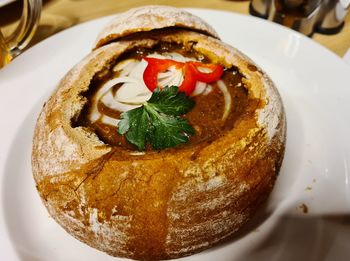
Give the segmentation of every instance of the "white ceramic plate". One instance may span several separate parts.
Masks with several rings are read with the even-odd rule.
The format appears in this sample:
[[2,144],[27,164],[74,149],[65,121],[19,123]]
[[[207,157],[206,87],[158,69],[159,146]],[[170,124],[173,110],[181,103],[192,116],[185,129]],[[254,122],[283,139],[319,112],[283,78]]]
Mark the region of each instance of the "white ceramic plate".
[[[187,260],[346,260],[350,253],[347,243],[350,235],[350,172],[350,116],[350,67],[335,55],[306,37],[280,26],[252,17],[216,11],[193,9],[191,11],[208,21],[228,43],[238,48],[258,63],[274,80],[282,96],[287,115],[288,128],[286,154],[276,186],[266,206],[242,232],[227,242],[202,253],[184,259]],[[67,71],[90,51],[97,33],[110,18],[104,18],[80,25],[58,34],[33,47],[0,72],[0,233],[0,260],[48,260],[52,261],[99,260],[117,260],[74,239],[49,217],[36,192],[30,166],[31,142],[35,121],[43,103]],[[309,213],[303,213],[306,206]]]

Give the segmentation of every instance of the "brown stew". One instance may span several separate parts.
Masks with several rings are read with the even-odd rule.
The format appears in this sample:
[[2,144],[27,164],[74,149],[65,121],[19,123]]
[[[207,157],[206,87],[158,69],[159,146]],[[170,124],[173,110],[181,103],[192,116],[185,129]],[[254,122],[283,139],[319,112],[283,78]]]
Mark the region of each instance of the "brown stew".
[[[189,142],[185,144],[175,147],[180,148],[185,146],[189,146],[203,142],[210,142],[225,134],[225,133],[233,128],[238,118],[249,111],[252,112],[259,104],[259,100],[253,99],[249,99],[247,89],[242,80],[242,76],[236,68],[232,67],[225,70],[222,77],[229,91],[232,100],[231,111],[228,117],[223,122],[222,117],[224,109],[224,98],[222,93],[216,84],[212,84],[213,89],[208,95],[200,95],[192,97],[195,102],[194,108],[184,116],[195,129],[195,135],[191,136]],[[91,100],[96,91],[107,81],[117,76],[111,69],[100,73],[95,76],[90,85],[88,92],[83,95],[89,99],[77,121],[74,125],[87,127],[93,130],[104,143],[127,150],[135,150],[136,147],[128,143],[122,135],[118,134],[116,127],[103,123],[99,120],[93,123],[89,119]],[[189,48],[184,47],[177,44],[162,43],[151,49],[140,49],[130,51],[119,57],[115,64],[125,59],[134,58],[140,60],[147,55],[154,52],[161,54],[167,52],[175,52],[187,57],[194,57],[203,62],[211,62],[206,57]],[[114,118],[119,118],[120,112],[111,109],[99,101],[98,108],[101,113]],[[153,150],[149,145],[146,150]]]

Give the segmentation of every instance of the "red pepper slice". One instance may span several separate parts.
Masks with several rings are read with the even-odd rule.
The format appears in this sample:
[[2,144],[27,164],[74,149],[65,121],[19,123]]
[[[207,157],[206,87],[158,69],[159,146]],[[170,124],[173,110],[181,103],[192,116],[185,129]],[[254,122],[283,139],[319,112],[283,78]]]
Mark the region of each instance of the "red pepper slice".
[[[206,83],[210,83],[219,80],[223,72],[223,66],[216,64],[205,64],[200,62],[196,62],[190,61],[185,63],[176,61],[169,59],[162,59],[147,57],[143,59],[145,59],[148,63],[143,75],[144,81],[149,90],[153,91],[158,85],[158,74],[165,71],[172,66],[174,66],[178,69],[182,69],[183,73],[183,82],[179,87],[179,91],[185,92],[188,96],[194,91],[195,87],[197,81],[201,81]],[[199,70],[199,68],[210,68],[211,72],[206,73]]]
[[179,62],[169,59],[160,59],[148,57],[143,58],[148,62],[148,64],[143,74],[143,78],[145,83],[149,90],[153,92],[156,88],[158,85],[158,74],[162,72],[165,72],[169,67],[174,66],[177,68],[182,68],[184,65],[184,63]]
[[[187,62],[192,65],[193,65],[194,69],[194,72],[196,76],[197,80],[202,82],[209,83],[214,82],[220,79],[222,74],[223,74],[223,67],[219,65],[215,64],[206,64],[199,62]],[[205,73],[206,72],[202,72],[197,68],[207,68],[211,70],[211,72]]]
[[179,92],[185,92],[188,96],[194,91],[197,80],[196,76],[195,75],[193,66],[187,63],[186,62],[183,68],[183,74],[184,72],[183,80],[182,84],[179,87]]

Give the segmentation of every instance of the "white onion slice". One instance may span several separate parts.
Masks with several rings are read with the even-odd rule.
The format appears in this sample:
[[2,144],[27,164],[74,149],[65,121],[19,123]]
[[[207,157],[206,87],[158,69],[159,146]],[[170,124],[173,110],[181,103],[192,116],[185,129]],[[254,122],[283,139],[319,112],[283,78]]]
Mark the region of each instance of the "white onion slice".
[[100,112],[96,109],[95,111],[94,107],[89,115],[90,121],[93,122],[97,121],[101,116]]
[[162,53],[161,55],[156,53],[149,54],[147,57],[162,59],[171,59],[179,62],[196,61],[196,59],[195,58],[185,57],[178,53],[172,52],[168,52],[170,53]]
[[141,80],[143,84],[143,74],[148,64],[143,58],[142,60],[137,63],[130,73],[129,76],[133,78]]
[[226,85],[222,80],[218,80],[217,83],[218,86],[222,93],[223,93],[224,97],[224,103],[225,101],[223,116],[222,115],[222,120],[225,121],[229,114],[231,110],[231,106],[232,102],[231,95],[228,90]]
[[101,118],[101,122],[105,124],[111,125],[112,126],[117,127],[119,122],[121,121],[118,119],[113,118],[106,115],[103,115]]
[[169,77],[170,76],[171,76],[178,71],[181,71],[179,70],[174,66],[172,66],[168,68],[166,72],[162,72],[158,74],[158,80]]
[[174,78],[171,84],[168,85],[170,86],[180,86],[182,84],[183,80],[183,74],[180,72],[179,72],[175,74],[174,77]]
[[208,85],[207,87],[202,94],[203,95],[208,95],[213,89],[212,85]]
[[195,88],[192,94],[191,95],[191,96],[195,96],[199,95],[203,93],[207,87],[207,84],[203,82],[197,81],[196,84]]
[[159,73],[158,76],[158,80],[161,80],[169,77],[173,75],[174,73],[174,71],[165,71],[167,72]]
[[98,110],[97,106],[99,101],[106,93],[106,92],[117,84],[121,83],[130,82],[134,82],[138,81],[129,77],[119,77],[106,82],[98,91],[95,95],[94,98],[92,106],[92,111],[90,115],[90,120],[93,122],[97,121],[100,117],[101,114],[98,111]]
[[135,59],[129,59],[122,61],[117,64],[113,69],[114,72],[121,71],[120,76],[124,76],[129,74],[132,69],[139,61]]
[[146,102],[151,97],[152,93],[143,83],[143,82],[138,81],[136,82],[129,82],[122,85],[118,90],[115,95],[115,99],[120,102],[132,104],[141,104]]
[[185,57],[178,53],[172,52],[168,53],[165,54],[168,56],[169,56],[169,58],[174,60],[177,61],[183,62],[192,61],[196,61],[196,59],[195,58]]
[[179,70],[177,70],[173,72],[172,75],[168,76],[168,77],[163,79],[159,81],[158,81],[160,86],[162,87],[169,86],[180,86],[183,80],[183,76],[181,71]]
[[204,67],[196,66],[196,69],[201,72],[204,73],[209,73],[213,72],[210,68]]
[[167,59],[170,57],[165,57],[167,56],[163,54],[161,55],[157,53],[153,53],[148,55],[147,56],[147,57],[161,59]]
[[116,101],[111,91],[110,91],[105,95],[104,95],[101,101],[108,107],[114,110],[116,110],[122,112],[128,111],[141,106],[142,105],[133,105],[120,102]]
[[129,65],[124,68],[124,69],[120,71],[120,73],[119,77],[128,76],[129,76],[132,71],[134,66],[135,66],[136,62],[135,64],[131,63]]

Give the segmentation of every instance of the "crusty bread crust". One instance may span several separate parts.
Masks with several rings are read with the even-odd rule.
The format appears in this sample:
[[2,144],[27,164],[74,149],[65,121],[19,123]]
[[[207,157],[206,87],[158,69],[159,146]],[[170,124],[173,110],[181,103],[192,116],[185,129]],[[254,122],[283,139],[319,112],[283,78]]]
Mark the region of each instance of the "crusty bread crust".
[[176,8],[168,6],[150,5],[152,6],[146,6],[130,9],[129,11],[116,15],[110,23],[103,28],[96,39],[95,48],[97,48],[110,42],[135,33],[174,27],[182,28],[186,28],[189,30],[195,30],[211,36],[215,38],[220,38],[216,32],[208,23],[196,16],[186,11]]
[[[251,216],[268,196],[274,184],[283,156],[285,140],[285,115],[280,97],[272,82],[264,72],[248,58],[237,50],[212,37],[195,32],[180,30],[153,34],[151,38],[132,39],[110,43],[95,50],[71,70],[60,83],[57,89],[44,106],[37,122],[33,142],[32,162],[33,172],[38,191],[51,216],[70,234],[89,245],[111,255],[143,260],[152,260],[176,258],[192,254],[207,248],[231,235],[247,222]],[[242,116],[231,131],[209,144],[201,144],[188,148],[151,152],[141,155],[131,155],[103,143],[94,133],[83,127],[73,127],[72,123],[79,115],[86,101],[83,95],[95,74],[110,66],[112,61],[128,50],[138,46],[151,47],[160,41],[175,42],[185,45],[191,45],[194,49],[210,58],[213,62],[222,64],[227,67],[236,66],[243,75],[250,96],[261,99],[262,103],[252,116]]]

